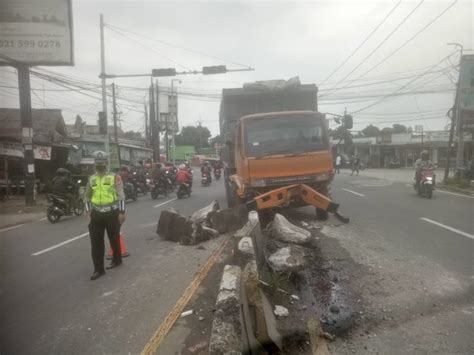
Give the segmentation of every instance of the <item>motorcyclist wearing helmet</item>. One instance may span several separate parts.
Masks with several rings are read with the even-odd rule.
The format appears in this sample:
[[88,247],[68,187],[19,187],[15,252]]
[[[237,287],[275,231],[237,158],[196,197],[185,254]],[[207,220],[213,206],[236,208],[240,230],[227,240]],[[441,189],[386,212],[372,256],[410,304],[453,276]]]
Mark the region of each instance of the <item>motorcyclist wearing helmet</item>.
[[434,168],[433,164],[429,158],[429,153],[427,150],[423,150],[420,155],[420,158],[416,160],[415,165],[416,172],[415,173],[415,177],[417,188],[419,188],[419,186],[421,179],[421,174],[424,169],[432,169]]
[[78,185],[71,179],[71,175],[69,170],[63,168],[59,168],[56,172],[56,176],[52,179],[52,193],[61,197],[66,201],[67,205],[67,211],[69,214],[74,203],[76,195],[76,191],[78,190]]
[[211,171],[211,167],[209,161],[204,161],[203,166],[202,164],[201,170],[202,176],[205,172],[207,174],[207,178],[208,178],[210,184],[212,182]]
[[185,165],[186,164],[181,164],[180,166],[179,164],[177,175],[176,173],[176,178],[178,182],[179,183],[183,183],[187,185],[190,190],[191,186],[192,177]]

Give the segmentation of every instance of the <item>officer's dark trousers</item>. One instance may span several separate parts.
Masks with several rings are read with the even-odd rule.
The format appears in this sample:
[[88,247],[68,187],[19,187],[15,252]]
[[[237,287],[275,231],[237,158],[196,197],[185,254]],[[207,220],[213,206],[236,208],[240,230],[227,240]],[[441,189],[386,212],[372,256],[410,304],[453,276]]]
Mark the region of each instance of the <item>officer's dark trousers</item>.
[[93,210],[91,212],[91,217],[89,225],[89,231],[91,243],[92,257],[95,272],[104,272],[104,258],[105,254],[104,235],[106,230],[113,252],[113,261],[119,264],[122,260],[119,238],[120,230],[120,225],[118,221],[118,210],[115,210],[107,212],[100,212]]

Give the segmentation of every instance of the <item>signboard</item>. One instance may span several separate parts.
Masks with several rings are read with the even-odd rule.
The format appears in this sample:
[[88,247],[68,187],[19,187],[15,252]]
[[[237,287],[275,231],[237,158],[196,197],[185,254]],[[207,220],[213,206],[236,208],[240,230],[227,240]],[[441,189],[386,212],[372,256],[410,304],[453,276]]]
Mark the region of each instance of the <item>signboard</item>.
[[[0,155],[20,158],[24,158],[24,152],[23,147],[21,143],[11,142],[0,142]],[[34,158],[38,160],[51,160],[51,152],[52,148],[47,146],[34,146]]]
[[24,157],[22,144],[20,143],[4,142],[0,142],[0,155],[22,158]]
[[463,55],[460,67],[459,87],[458,96],[459,94],[458,102],[458,106],[460,118],[460,128],[462,132],[474,131],[474,55]]
[[73,42],[72,19],[72,9],[71,0],[0,0],[0,65],[10,65],[15,61],[30,65],[73,65]]
[[160,95],[160,130],[164,131],[166,126],[168,127],[168,131],[170,132],[179,133],[179,127],[177,118],[178,104],[177,95]]
[[415,132],[420,133],[424,132],[423,131],[423,125],[415,125]]

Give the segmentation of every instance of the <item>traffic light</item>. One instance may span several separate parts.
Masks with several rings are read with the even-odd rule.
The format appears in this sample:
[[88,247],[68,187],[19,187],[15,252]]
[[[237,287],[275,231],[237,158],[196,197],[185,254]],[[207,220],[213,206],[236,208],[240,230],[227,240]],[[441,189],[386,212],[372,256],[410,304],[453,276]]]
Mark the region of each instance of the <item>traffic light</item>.
[[107,134],[107,120],[106,113],[102,111],[99,111],[99,118],[98,122],[99,130],[99,134],[103,135]]
[[219,74],[226,73],[227,71],[227,69],[225,65],[221,65],[217,66],[211,66],[203,67],[202,69],[202,73],[205,75],[215,74]]
[[152,76],[155,77],[167,77],[176,76],[176,69],[174,68],[164,68],[162,69],[153,69],[152,72]]
[[343,118],[343,124],[344,128],[348,129],[352,129],[353,127],[353,119],[352,115],[345,114]]

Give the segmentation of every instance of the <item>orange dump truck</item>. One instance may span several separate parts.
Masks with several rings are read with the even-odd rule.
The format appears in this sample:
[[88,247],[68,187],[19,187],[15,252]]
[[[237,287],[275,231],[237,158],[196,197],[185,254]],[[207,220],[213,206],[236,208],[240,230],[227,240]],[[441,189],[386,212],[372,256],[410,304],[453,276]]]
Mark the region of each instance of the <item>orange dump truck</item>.
[[221,134],[226,143],[220,154],[224,165],[226,195],[229,208],[243,203],[258,211],[287,206],[294,207],[314,205],[318,218],[325,219],[329,211],[337,214],[337,205],[330,200],[330,185],[334,175],[332,158],[325,116],[317,111],[317,87],[313,84],[300,84],[298,80],[274,81],[245,84],[243,88],[223,89],[220,110],[220,124]]

